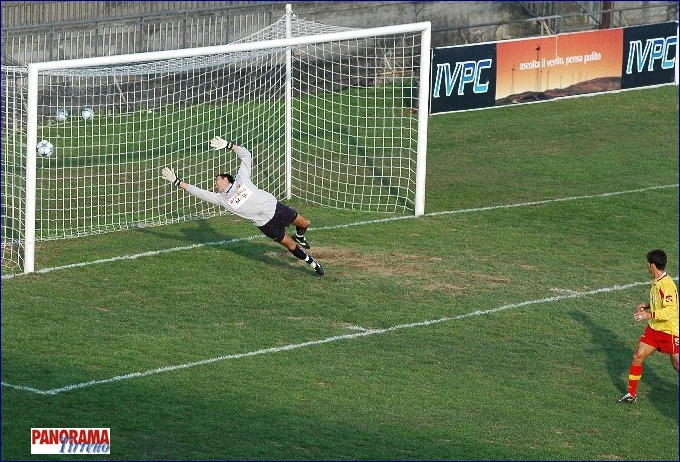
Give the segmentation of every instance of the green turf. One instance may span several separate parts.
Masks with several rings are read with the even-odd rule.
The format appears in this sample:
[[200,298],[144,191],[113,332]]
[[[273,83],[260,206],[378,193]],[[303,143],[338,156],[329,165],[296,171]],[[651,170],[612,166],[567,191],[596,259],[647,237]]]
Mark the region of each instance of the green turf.
[[[313,221],[308,234],[312,253],[327,269],[323,279],[243,220],[231,216],[38,244],[36,268],[45,269],[109,259],[102,262],[2,280],[2,382],[45,391],[228,356],[222,360],[43,395],[2,386],[2,459],[64,460],[64,456],[30,455],[31,427],[111,427],[111,459],[248,459],[678,460],[678,377],[665,354],[648,358],[635,405],[614,402],[625,392],[629,361],[644,326],[631,319],[635,306],[649,296],[644,253],[659,246],[669,253],[668,273],[678,276],[678,90],[669,87],[430,117],[426,215],[417,219],[291,204]],[[151,251],[158,253],[133,259],[115,259]]]

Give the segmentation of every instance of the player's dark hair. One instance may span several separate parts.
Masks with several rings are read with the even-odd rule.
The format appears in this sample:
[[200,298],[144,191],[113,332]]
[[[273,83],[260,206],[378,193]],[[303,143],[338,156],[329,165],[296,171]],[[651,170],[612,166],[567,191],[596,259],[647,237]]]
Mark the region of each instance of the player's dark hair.
[[234,179],[232,175],[227,173],[221,173],[223,174],[219,174],[216,176],[223,178],[223,179],[226,178],[230,181],[229,182],[233,184],[234,183]]
[[658,270],[664,270],[666,266],[667,262],[667,255],[663,250],[659,249],[655,249],[648,252],[646,258],[647,256],[647,262],[655,265]]

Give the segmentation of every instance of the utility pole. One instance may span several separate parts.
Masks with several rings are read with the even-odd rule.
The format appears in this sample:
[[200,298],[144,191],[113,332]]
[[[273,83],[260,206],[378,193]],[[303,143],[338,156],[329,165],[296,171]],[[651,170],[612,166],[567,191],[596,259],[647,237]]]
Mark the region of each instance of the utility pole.
[[607,29],[611,28],[612,24],[612,13],[613,1],[602,1],[602,14],[600,26],[600,29]]

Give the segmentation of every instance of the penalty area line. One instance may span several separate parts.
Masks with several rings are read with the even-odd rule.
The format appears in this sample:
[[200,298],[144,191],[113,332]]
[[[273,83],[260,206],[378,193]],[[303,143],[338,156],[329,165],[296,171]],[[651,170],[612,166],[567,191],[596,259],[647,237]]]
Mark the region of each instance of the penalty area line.
[[115,376],[107,379],[95,380],[65,386],[48,390],[42,390],[32,387],[11,384],[3,381],[2,386],[41,395],[55,395],[61,393],[119,381],[137,378],[199,366],[227,360],[244,358],[293,350],[345,340],[349,340],[358,338],[387,333],[399,330],[426,326],[480,316],[518,308],[605,293],[624,290],[651,284],[647,281],[614,286],[581,292],[571,292],[567,294],[503,305],[495,308],[484,310],[478,310],[455,316],[397,325],[380,329],[368,329],[353,333],[329,337],[322,339],[276,347],[266,348],[243,353],[232,354],[176,365]]
[[[121,256],[40,269],[36,270],[32,273],[3,274],[0,279],[9,279],[27,274],[42,274],[67,269],[126,260],[131,260],[159,255],[172,252],[189,250],[209,246],[217,246],[264,238],[262,234],[213,242],[198,243],[190,245]],[[621,195],[678,187],[680,184],[675,184],[655,186],[644,188],[589,195],[567,197],[520,203],[482,207],[429,213],[422,216],[426,217],[455,214],[472,213],[531,206],[588,199],[603,198]],[[414,215],[393,217],[355,222],[341,225],[310,228],[311,231],[340,229],[416,218]]]

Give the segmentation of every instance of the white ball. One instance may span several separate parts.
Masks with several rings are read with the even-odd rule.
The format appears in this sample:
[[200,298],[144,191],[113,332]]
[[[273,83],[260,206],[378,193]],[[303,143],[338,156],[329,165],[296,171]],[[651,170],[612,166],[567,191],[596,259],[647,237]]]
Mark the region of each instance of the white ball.
[[51,156],[54,151],[54,147],[52,143],[46,140],[41,140],[37,145],[37,151],[40,156],[44,158],[47,158]]
[[69,115],[69,114],[68,110],[64,108],[61,108],[57,110],[55,117],[56,120],[60,122],[66,121]]
[[91,120],[94,116],[94,111],[91,107],[86,107],[81,110],[80,115],[83,120],[88,121],[86,120]]

